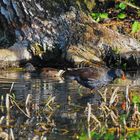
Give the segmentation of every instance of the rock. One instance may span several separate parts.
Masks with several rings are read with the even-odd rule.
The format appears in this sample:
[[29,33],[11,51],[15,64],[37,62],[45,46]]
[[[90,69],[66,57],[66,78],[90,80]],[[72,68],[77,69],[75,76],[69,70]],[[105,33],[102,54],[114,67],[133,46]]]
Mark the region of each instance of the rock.
[[[6,32],[7,28],[12,32],[10,35],[13,35],[13,40],[9,49],[13,52],[12,57],[19,62],[24,60],[25,61],[36,58],[40,60],[41,63],[54,62],[60,63],[62,59],[76,67],[82,64],[82,66],[94,66],[95,63],[107,63],[108,67],[109,65],[118,63],[119,66],[122,61],[116,62],[115,59],[119,59],[123,54],[127,54],[127,57],[123,56],[123,64],[129,62],[131,57],[134,53],[134,52],[138,52],[137,59],[134,59],[134,61],[139,61],[140,43],[133,38],[131,38],[128,36],[122,35],[97,23],[89,16],[88,11],[88,4],[83,1],[76,0],[72,1],[58,1],[54,0],[50,2],[44,0],[40,2],[22,1],[14,0],[16,1],[9,0],[14,6],[14,8],[3,0],[1,2],[1,8],[5,10],[5,13],[4,14],[2,9],[0,12],[0,17],[1,25],[3,30],[0,32]],[[5,9],[3,5],[10,6],[10,9]],[[11,61],[10,57],[7,57],[9,62]],[[9,17],[5,14],[6,13],[9,13]],[[6,33],[5,37],[9,36]],[[139,66],[140,63],[136,62]],[[92,4],[94,6],[94,0]],[[35,65],[39,66],[40,64]]]
[[32,72],[36,70],[34,66],[30,63],[26,63],[24,67],[26,72]]

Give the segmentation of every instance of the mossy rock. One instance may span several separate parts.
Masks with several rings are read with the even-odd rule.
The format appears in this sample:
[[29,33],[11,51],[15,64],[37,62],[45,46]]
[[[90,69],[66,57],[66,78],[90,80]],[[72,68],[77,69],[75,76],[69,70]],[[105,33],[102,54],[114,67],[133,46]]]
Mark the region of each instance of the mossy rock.
[[38,43],[36,42],[30,45],[32,46],[30,47],[32,52],[34,56],[38,56],[43,54],[44,50],[43,52],[43,47]]

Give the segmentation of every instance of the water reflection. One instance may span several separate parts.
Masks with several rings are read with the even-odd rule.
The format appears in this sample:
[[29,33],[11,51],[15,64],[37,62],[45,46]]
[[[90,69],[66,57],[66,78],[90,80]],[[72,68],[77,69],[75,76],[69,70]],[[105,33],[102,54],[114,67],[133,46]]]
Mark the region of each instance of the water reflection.
[[[0,91],[1,95],[7,96],[5,95],[10,92],[10,89],[13,82],[14,82],[14,85],[10,94],[14,93],[15,95],[16,101],[20,102],[25,106],[26,99],[29,94],[32,95],[32,99],[34,104],[26,110],[24,109],[25,112],[29,111],[34,110],[33,115],[32,113],[31,119],[27,119],[25,115],[19,110],[18,111],[16,107],[13,111],[13,116],[11,117],[16,117],[16,123],[14,119],[14,123],[15,122],[13,127],[17,126],[14,130],[14,133],[16,133],[16,137],[20,136],[22,130],[21,126],[27,125],[26,132],[22,132],[22,136],[24,135],[29,138],[32,138],[36,136],[32,131],[37,128],[37,131],[40,131],[40,126],[36,126],[35,122],[39,124],[39,122],[43,122],[43,119],[47,124],[47,122],[52,123],[49,116],[53,116],[54,124],[48,127],[53,129],[51,130],[54,135],[49,136],[53,138],[51,139],[56,139],[55,136],[56,135],[58,138],[58,133],[65,133],[61,131],[64,129],[69,128],[74,131],[75,129],[74,124],[76,124],[77,118],[77,113],[72,111],[72,110],[69,106],[71,101],[73,105],[77,104],[77,99],[80,95],[78,93],[79,86],[76,82],[67,80],[62,81],[60,78],[56,77],[44,77],[37,73],[30,73],[18,72],[14,72],[12,73],[5,73],[1,74],[0,81]],[[49,114],[44,114],[40,117],[40,110],[43,110],[42,106],[43,104],[48,102],[49,99],[53,98],[54,96],[55,104],[55,108],[52,108],[51,104],[50,107],[46,108],[46,106],[44,112]],[[5,114],[0,111],[0,115],[4,115]],[[71,99],[69,99],[69,96],[71,96]],[[25,134],[28,132],[28,135]],[[63,137],[61,136],[60,140]],[[32,127],[34,128],[29,128]]]
[[[14,85],[12,91],[15,95],[16,101],[21,101],[25,104],[26,99],[29,94],[32,95],[32,99],[35,104],[29,107],[29,111],[34,110],[33,115],[32,113],[32,118],[29,119],[28,120],[20,110],[15,109],[14,116],[18,119],[15,121],[14,119],[14,127],[13,125],[15,137],[20,137],[21,140],[24,135],[27,138],[32,138],[36,137],[39,139],[38,135],[41,134],[35,134],[34,129],[38,131],[42,131],[46,128],[45,132],[48,134],[48,130],[50,139],[71,139],[74,134],[79,131],[77,128],[81,129],[81,126],[84,127],[83,113],[87,102],[91,102],[98,106],[101,102],[101,97],[98,93],[93,95],[89,93],[92,92],[88,89],[80,86],[76,81],[72,81],[68,79],[63,80],[59,78],[55,77],[44,77],[37,73],[31,73],[19,72],[7,73],[1,73],[0,82],[0,94],[5,96],[10,90],[12,84],[14,81]],[[127,72],[127,78],[134,84],[140,85],[140,72]],[[50,108],[42,108],[42,103],[47,103],[49,99],[53,98],[53,96],[55,101],[55,105],[54,109],[50,104]],[[43,122],[50,123],[49,129],[51,129],[51,134],[48,128],[48,126],[40,127],[40,122],[45,123]],[[21,128],[26,124],[26,133],[24,133],[25,129]],[[44,110],[41,113],[47,113],[40,116],[40,110]],[[5,114],[1,112],[1,117]],[[52,116],[53,122],[49,116]],[[68,133],[70,135],[63,135]],[[37,126],[35,122],[39,124]],[[82,98],[81,96],[82,93]],[[49,124],[44,124],[47,125]]]
[[[24,99],[28,94],[32,94],[33,95],[35,100],[42,100],[46,98],[47,98],[48,95],[60,96],[60,102],[65,100],[67,95],[68,94],[78,92],[79,86],[79,84],[75,81],[70,80],[66,79],[65,80],[59,77],[44,77],[37,73],[16,72],[2,72],[4,73],[0,73],[0,92],[4,94],[10,91],[11,84],[14,82],[13,92],[16,94],[17,99]],[[140,71],[132,71],[126,73],[127,79],[131,81],[133,83],[139,85],[140,83]],[[89,90],[87,89],[83,87],[84,90]]]
[[127,78],[131,80],[132,82],[132,84],[136,85],[140,85],[140,71],[139,70],[137,71],[130,71],[125,74],[127,74]]
[[[7,93],[11,90],[10,89],[12,82],[14,82],[14,84],[12,92],[16,94],[16,98],[19,100],[24,99],[26,98],[28,94],[32,94],[35,101],[39,103],[40,102],[45,101],[48,97],[49,95],[56,96],[56,101],[60,102],[61,103],[67,102],[68,96],[71,94],[73,94],[73,96],[79,96],[77,93],[79,92],[79,84],[75,81],[70,80],[66,79],[64,80],[60,78],[56,77],[44,77],[37,73],[33,73],[17,72],[4,72],[0,74],[0,93],[3,94]],[[140,71],[132,71],[126,73],[127,77],[128,80],[132,83],[138,85],[140,85]],[[89,92],[91,91],[86,88],[82,87],[82,92]],[[76,103],[76,99],[75,97],[73,99]]]

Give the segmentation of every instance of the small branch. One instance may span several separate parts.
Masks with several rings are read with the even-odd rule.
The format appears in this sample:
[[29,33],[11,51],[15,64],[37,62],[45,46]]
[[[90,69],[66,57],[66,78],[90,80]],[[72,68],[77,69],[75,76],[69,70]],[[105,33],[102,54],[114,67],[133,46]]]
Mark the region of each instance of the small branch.
[[125,1],[122,3],[124,3],[129,6],[138,10],[140,10],[140,8],[135,5],[134,5],[131,3]]
[[131,3],[126,1],[126,0],[125,1],[119,0],[117,1],[122,2],[127,5],[138,10],[140,10],[140,8],[135,5]]
[[9,126],[10,114],[10,95],[8,94],[6,94],[6,108],[7,112],[6,119],[7,121],[6,122],[7,126]]
[[126,86],[126,96],[125,94],[126,98],[126,109],[128,115],[130,109],[130,105],[129,92],[129,86]]
[[113,104],[115,100],[118,96],[117,93],[119,89],[119,87],[117,87],[112,94],[111,99],[110,97],[109,107]]
[[10,94],[14,86],[14,82],[13,81],[10,89]]
[[90,123],[91,111],[91,104],[88,103],[87,105],[88,107],[88,115],[87,120],[89,126]]
[[10,136],[11,140],[15,140],[14,133],[13,134],[13,130],[14,129],[10,128]]
[[16,105],[19,110],[29,118],[31,117],[26,113],[25,113],[23,109],[20,108],[20,107],[13,98],[11,95],[10,97],[15,105]]

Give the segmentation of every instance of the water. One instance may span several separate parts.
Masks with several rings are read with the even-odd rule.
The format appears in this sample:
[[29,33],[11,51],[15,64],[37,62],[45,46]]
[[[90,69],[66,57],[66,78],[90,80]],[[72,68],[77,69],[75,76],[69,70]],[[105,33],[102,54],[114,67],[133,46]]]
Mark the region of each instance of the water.
[[[31,73],[33,74],[22,72],[2,72],[0,78],[0,91],[1,99],[0,118],[4,117],[6,118],[7,111],[5,107],[5,99],[7,92],[14,98],[17,103],[21,107],[20,109],[10,100],[10,115],[9,124],[7,127],[7,120],[0,121],[0,127],[2,132],[6,132],[10,137],[12,129],[15,139],[46,139],[59,139],[63,140],[67,139],[75,139],[83,132],[87,132],[87,114],[84,112],[88,102],[92,104],[95,109],[94,112],[95,115],[100,115],[100,111],[96,109],[101,105],[102,99],[100,95],[97,91],[91,91],[95,94],[91,94],[91,92],[89,89],[82,87],[75,81],[67,79],[62,79],[58,77],[45,77],[37,73]],[[128,72],[127,75],[129,83],[138,86],[140,85],[140,79],[139,72]],[[126,82],[117,85],[125,87],[128,83]],[[108,101],[112,95],[108,95],[107,99]],[[30,99],[26,105],[28,95]],[[30,116],[30,118],[26,117],[25,113]],[[102,91],[106,90],[103,87]],[[115,90],[116,83],[114,88]]]
[[[31,73],[33,74],[21,72],[2,72],[0,79],[0,91],[1,97],[5,97],[7,93],[10,93],[25,112],[27,112],[25,108],[25,103],[28,95],[31,95],[32,102],[28,104],[30,104],[29,111],[31,115],[31,118],[27,118],[24,113],[18,109],[15,105],[10,105],[12,106],[10,110],[12,121],[15,123],[10,123],[10,127],[12,127],[14,132],[15,137],[18,138],[23,139],[23,137],[30,139],[34,138],[38,139],[42,136],[47,137],[51,137],[51,139],[61,139],[70,138],[71,139],[74,134],[77,130],[76,131],[77,119],[77,112],[82,109],[78,104],[78,100],[80,97],[79,83],[78,85],[76,81],[65,80],[58,77],[44,77],[37,73]],[[0,117],[6,116],[6,110],[5,107],[3,112],[1,108],[1,113]],[[50,99],[55,99],[48,105],[46,105]],[[83,88],[82,92],[89,92],[89,90]],[[45,127],[43,129],[42,126],[44,123]],[[76,108],[76,111],[73,111],[73,108]],[[8,131],[7,127],[4,131]],[[64,133],[68,133],[68,135],[62,134]],[[1,105],[4,101],[1,100]],[[12,117],[16,117],[16,121],[14,118]],[[5,122],[2,123],[5,125]],[[12,86],[13,83],[13,88]]]

